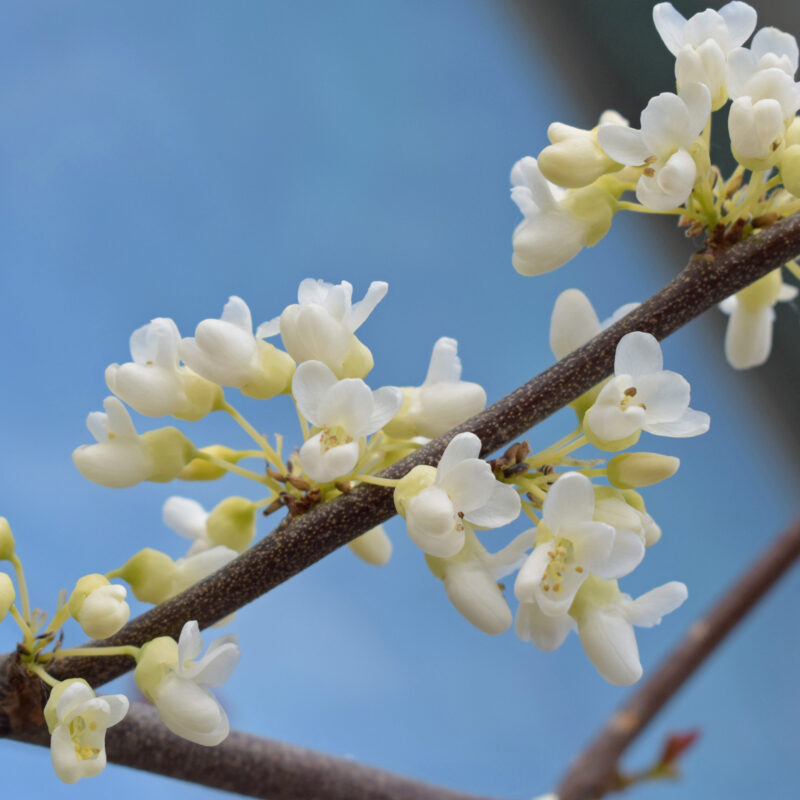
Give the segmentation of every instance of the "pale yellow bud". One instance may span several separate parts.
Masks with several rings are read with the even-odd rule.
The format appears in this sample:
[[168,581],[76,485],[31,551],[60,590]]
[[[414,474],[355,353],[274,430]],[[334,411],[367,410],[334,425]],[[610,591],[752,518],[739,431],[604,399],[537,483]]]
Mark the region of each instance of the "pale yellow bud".
[[10,525],[5,517],[0,517],[0,560],[10,560],[15,552],[15,540],[12,533]]
[[347,353],[343,361],[341,371],[336,373],[337,377],[341,379],[348,378],[358,378],[363,379],[371,370],[374,364],[374,360],[371,351],[354,335]]
[[207,532],[210,539],[215,545],[223,545],[237,551],[241,552],[247,548],[255,536],[257,508],[253,502],[243,497],[233,496],[221,501],[210,513],[207,520]]
[[[177,477],[182,480],[191,481],[206,481],[219,479],[229,472],[224,468],[202,458],[194,458],[180,471]],[[200,448],[199,452],[205,453],[233,464],[238,463],[242,456],[235,450],[225,446],[216,444]]]
[[296,364],[290,355],[271,344],[259,339],[257,342],[261,369],[254,379],[240,387],[241,392],[247,396],[257,399],[268,399],[278,394],[289,392]]
[[178,667],[178,643],[170,637],[162,636],[145,643],[141,649],[134,674],[136,684],[145,696],[152,699],[152,694],[158,687],[166,676]]
[[117,577],[127,582],[136,598],[141,601],[156,604],[163,602],[170,596],[176,567],[172,559],[166,554],[151,548],[145,548],[137,553],[119,569],[109,574],[109,577]]
[[89,574],[79,579],[70,597],[68,605],[71,616],[76,620],[87,635],[97,639],[105,639],[114,634],[122,628],[130,617],[130,608],[125,600],[126,592],[125,588],[119,585],[112,585],[105,576],[98,574]]
[[0,573],[0,622],[4,619],[15,600],[16,594],[13,583],[8,575],[4,573]]
[[554,184],[567,188],[579,188],[590,185],[604,174],[620,170],[623,166],[612,160],[599,146],[597,138],[597,128],[586,130],[555,122],[548,127],[548,137],[552,144],[542,150],[537,159],[537,163],[542,174]]
[[415,467],[400,480],[394,492],[394,502],[398,513],[405,518],[407,506],[411,499],[435,482],[437,471],[435,467],[424,465],[419,465]]
[[783,184],[786,190],[796,197],[800,197],[800,143],[786,148],[782,156],[780,163],[780,171]]
[[609,461],[607,468],[608,478],[611,484],[620,489],[631,489],[649,486],[664,480],[674,475],[681,463],[678,458],[655,453],[638,452],[636,453],[626,453],[615,456]]
[[366,563],[377,566],[382,566],[389,562],[392,552],[392,543],[382,526],[379,525],[351,541],[348,545],[352,552]]
[[144,433],[141,438],[149,449],[153,460],[153,468],[147,480],[157,482],[168,482],[175,479],[196,453],[196,449],[190,440],[177,428],[171,426]]

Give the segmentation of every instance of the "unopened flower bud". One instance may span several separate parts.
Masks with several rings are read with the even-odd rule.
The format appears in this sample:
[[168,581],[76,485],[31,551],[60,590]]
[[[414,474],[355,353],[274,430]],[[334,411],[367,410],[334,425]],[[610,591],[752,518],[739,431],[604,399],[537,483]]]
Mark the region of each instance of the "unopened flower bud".
[[631,489],[649,486],[664,480],[674,475],[680,464],[679,458],[655,453],[639,452],[635,453],[625,453],[615,456],[609,461],[607,469],[610,483],[620,489]]
[[394,502],[398,513],[405,518],[408,504],[413,497],[434,484],[437,473],[436,468],[428,465],[418,465],[406,474],[399,482],[394,492]]
[[169,426],[142,434],[141,438],[148,448],[152,457],[152,468],[147,480],[157,482],[168,482],[176,478],[187,464],[191,461],[196,449],[190,440],[177,428]]
[[5,517],[0,517],[0,560],[10,560],[15,552],[15,541],[11,530],[10,525]]
[[785,149],[780,162],[780,171],[783,184],[786,190],[796,197],[800,197],[800,144],[795,144]]
[[[219,479],[227,473],[226,469],[202,458],[193,458],[179,473],[177,477],[182,480],[191,481],[206,481]],[[223,445],[211,445],[199,449],[199,453],[205,453],[233,464],[238,463],[242,456],[238,451]]]
[[170,596],[176,569],[175,562],[166,554],[151,548],[145,548],[137,553],[119,569],[109,574],[108,577],[118,577],[125,581],[129,584],[134,595],[138,600],[158,605]]
[[79,579],[69,599],[69,610],[72,617],[78,622],[85,633],[92,638],[104,639],[113,635],[123,627],[130,617],[130,608],[125,600],[127,593],[122,585],[112,585],[105,576],[98,574],[89,574]]
[[[548,127],[548,137],[552,144],[543,149],[537,159],[541,172],[551,182],[564,188],[580,188],[589,185],[603,175],[621,169],[622,165],[611,159],[599,145],[597,139],[597,128],[586,130],[555,122]],[[628,124],[623,119],[622,124]]]
[[174,669],[178,662],[178,643],[170,637],[162,636],[145,643],[142,647],[134,674],[135,681],[142,693],[148,696],[159,686],[167,675]]
[[246,549],[254,538],[256,530],[256,504],[244,497],[233,496],[221,501],[210,513],[207,520],[207,533],[210,540],[217,545],[221,545],[240,552]]
[[347,544],[352,552],[368,564],[379,566],[385,565],[390,559],[392,552],[392,543],[382,526],[378,525]]
[[15,600],[16,594],[13,583],[8,575],[4,573],[0,573],[0,622],[4,619]]

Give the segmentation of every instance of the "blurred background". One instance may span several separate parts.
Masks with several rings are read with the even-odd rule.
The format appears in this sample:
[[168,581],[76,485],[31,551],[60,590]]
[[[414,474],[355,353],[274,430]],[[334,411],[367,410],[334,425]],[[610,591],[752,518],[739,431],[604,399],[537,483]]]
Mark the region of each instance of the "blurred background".
[[[85,572],[111,570],[145,545],[182,556],[186,543],[162,525],[159,509],[170,493],[196,497],[209,508],[229,493],[253,493],[245,483],[144,485],[119,492],[90,484],[72,467],[71,450],[90,440],[84,417],[103,403],[105,366],[128,360],[129,333],[155,316],[172,316],[186,336],[202,318],[218,316],[229,294],[247,299],[257,325],[293,302],[302,277],[352,281],[358,299],[375,278],[390,282],[389,294],[359,333],[376,357],[371,386],[420,384],[436,337],[458,337],[465,379],[482,383],[493,401],[552,363],[546,337],[553,300],[565,288],[580,287],[604,317],[627,301],[644,300],[680,270],[692,248],[670,220],[618,216],[607,238],[562,269],[537,279],[520,277],[510,265],[511,233],[520,216],[508,197],[508,172],[518,158],[539,153],[551,120],[592,128],[601,110],[614,106],[634,123],[650,95],[674,89],[673,62],[650,22],[650,4],[638,2],[308,1],[0,2],[0,94],[3,178],[0,196],[0,443],[0,512],[12,522],[36,605],[53,609],[57,594]],[[599,678],[573,636],[556,654],[542,654],[510,633],[492,639],[472,628],[454,611],[397,519],[387,525],[396,552],[387,568],[368,567],[344,549],[240,612],[230,629],[240,635],[244,658],[222,694],[233,726],[458,788],[512,799],[550,791],[574,754],[628,693]],[[621,588],[635,595],[674,578],[689,584],[690,600],[658,628],[638,635],[646,674],[797,511],[797,303],[779,306],[776,349],[768,367],[736,374],[723,358],[724,316],[713,310],[664,342],[665,361],[692,381],[693,407],[711,412],[712,431],[697,440],[642,439],[639,447],[680,456],[683,465],[673,480],[644,492],[648,509],[664,529],[663,539]],[[699,727],[703,738],[686,759],[682,782],[641,787],[630,795],[644,800],[760,797],[768,780],[775,796],[789,796],[796,781],[800,573],[784,580],[638,741],[625,762],[631,769],[651,761],[667,732]],[[66,797],[42,749],[5,741],[0,746],[3,791]],[[82,797],[140,797],[142,792],[209,798],[216,792],[111,765],[101,777],[81,783]],[[265,404],[243,401],[230,397],[262,430],[299,438],[293,410],[285,398]],[[247,444],[232,423],[215,417],[183,428],[196,443]],[[800,32],[796,5],[762,2],[759,23]],[[574,427],[567,410],[530,433],[538,450]],[[0,627],[0,652],[14,648],[17,632],[10,621]],[[105,690],[136,692],[129,675]],[[510,535],[500,531],[483,539],[498,548]],[[705,4],[678,2],[687,16]],[[135,417],[140,432],[161,423]],[[79,630],[68,626],[68,643],[83,641]],[[720,139],[719,162],[730,158]]]

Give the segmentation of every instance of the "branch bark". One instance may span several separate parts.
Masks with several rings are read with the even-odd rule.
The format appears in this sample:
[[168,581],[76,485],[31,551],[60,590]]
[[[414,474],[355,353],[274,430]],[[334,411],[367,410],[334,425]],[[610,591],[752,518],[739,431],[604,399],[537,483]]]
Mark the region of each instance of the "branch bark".
[[623,753],[653,718],[743,618],[794,563],[800,556],[800,516],[772,545],[754,566],[749,566],[707,615],[694,623],[682,642],[621,709],[616,712],[588,746],[572,763],[557,792],[559,800],[596,800],[612,790],[619,761]]
[[[380,473],[384,476],[397,479],[419,464],[436,464],[448,442],[457,432],[472,431],[481,438],[483,456],[509,443],[612,373],[616,344],[624,334],[638,329],[663,339],[717,303],[800,254],[800,212],[717,254],[695,253],[686,268],[662,290],[597,337],[471,419]],[[159,635],[177,636],[184,622],[195,618],[203,629],[239,609],[369,529],[387,520],[395,513],[391,490],[364,484],[351,493],[324,504],[278,528],[223,569],[173,599],[136,618],[112,638],[86,646],[133,644],[138,646]],[[82,677],[97,687],[134,667],[132,658],[72,658],[54,664],[50,672],[55,678]]]
[[[106,738],[108,759],[114,763],[264,800],[440,800],[493,800],[443,788],[297,746],[233,731],[223,743],[215,747],[205,747],[191,743],[171,733],[161,722],[155,709],[143,703],[133,703],[124,721],[108,730]],[[45,727],[37,726],[17,731],[13,736],[15,740],[50,747],[50,736]]]

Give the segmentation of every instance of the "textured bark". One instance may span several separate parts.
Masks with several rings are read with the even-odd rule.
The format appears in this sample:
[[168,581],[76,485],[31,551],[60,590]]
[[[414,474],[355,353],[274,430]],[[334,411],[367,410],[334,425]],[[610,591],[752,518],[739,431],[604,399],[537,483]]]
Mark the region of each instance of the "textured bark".
[[[484,456],[509,443],[612,373],[616,344],[628,331],[647,331],[662,340],[718,302],[800,254],[800,214],[795,214],[741,243],[715,254],[703,253],[694,255],[685,269],[661,291],[597,337],[471,419],[382,472],[384,477],[398,478],[418,464],[436,464],[448,442],[457,432],[472,431],[482,439]],[[277,529],[217,573],[169,601],[134,619],[123,630],[101,644],[140,644],[160,635],[177,637],[184,622],[195,618],[203,629],[244,606],[369,529],[387,520],[395,513],[391,490],[364,484],[351,493],[317,507]],[[58,679],[81,676],[97,687],[134,667],[132,658],[68,658],[52,666],[51,673]]]
[[596,800],[612,790],[620,758],[627,748],[658,712],[742,619],[793,564],[800,556],[800,516],[790,528],[776,540],[755,564],[750,566],[737,582],[732,585],[709,613],[694,623],[682,642],[620,710],[616,712],[588,746],[574,761],[557,792],[559,800]]
[[[108,730],[106,738],[108,758],[111,762],[243,795],[273,800],[492,800],[439,787],[304,748],[234,731],[217,747],[205,747],[191,743],[172,734],[161,722],[155,709],[142,703],[134,703],[124,721]],[[21,728],[12,737],[17,740],[49,747],[50,737],[44,726]]]

